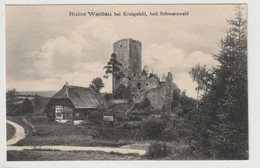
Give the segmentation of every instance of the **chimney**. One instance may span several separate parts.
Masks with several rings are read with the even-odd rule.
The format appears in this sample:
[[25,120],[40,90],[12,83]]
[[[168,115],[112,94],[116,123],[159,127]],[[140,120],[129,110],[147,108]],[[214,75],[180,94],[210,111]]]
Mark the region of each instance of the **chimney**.
[[67,99],[69,97],[68,94],[68,87],[69,83],[67,81],[65,84],[66,94]]

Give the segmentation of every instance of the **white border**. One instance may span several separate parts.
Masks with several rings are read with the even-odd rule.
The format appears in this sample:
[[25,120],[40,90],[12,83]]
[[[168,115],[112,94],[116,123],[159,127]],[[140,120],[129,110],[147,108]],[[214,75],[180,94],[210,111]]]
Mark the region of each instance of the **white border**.
[[[158,0],[134,0],[128,1],[112,0],[108,2],[104,0],[100,0],[96,1],[92,0],[66,0],[68,1],[60,0],[38,0],[37,2],[34,0],[2,0],[0,3],[1,6],[0,11],[1,15],[0,22],[0,72],[1,79],[0,90],[1,98],[0,96],[1,135],[2,135],[0,140],[1,158],[0,167],[75,167],[111,167],[115,168],[128,167],[133,167],[137,168],[142,167],[188,167],[211,168],[231,168],[260,167],[260,135],[259,128],[260,111],[258,107],[259,102],[257,98],[260,94],[259,90],[260,84],[260,72],[259,68],[260,58],[259,52],[260,46],[260,34],[259,36],[260,25],[259,21],[260,17],[260,1],[256,0],[206,0],[164,0],[163,2]],[[6,132],[5,115],[5,46],[4,42],[5,38],[4,19],[4,9],[6,4],[74,4],[188,4],[212,4],[219,3],[223,4],[234,3],[247,3],[248,7],[248,61],[249,101],[249,160],[245,161],[61,161],[49,162],[45,161],[15,162],[6,162],[6,150],[5,146],[6,140],[6,136],[4,136]]]

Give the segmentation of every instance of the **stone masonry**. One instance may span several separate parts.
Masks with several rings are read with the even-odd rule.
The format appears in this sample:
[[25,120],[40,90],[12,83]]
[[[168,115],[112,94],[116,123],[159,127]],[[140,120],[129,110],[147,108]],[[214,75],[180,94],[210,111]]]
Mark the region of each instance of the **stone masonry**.
[[131,87],[133,98],[133,103],[141,103],[146,97],[150,102],[151,106],[157,109],[161,109],[164,105],[166,112],[171,112],[171,104],[173,97],[173,81],[172,74],[169,72],[165,82],[160,82],[159,79],[149,75],[147,76],[141,74],[142,62],[141,63],[142,57],[142,46],[141,42],[130,38],[128,39],[123,39],[118,41],[113,44],[113,51],[116,55],[117,61],[122,64],[122,70],[125,76],[120,79],[115,79],[113,76],[112,84],[113,90],[121,84]]
[[113,91],[121,84],[124,84],[126,87],[130,85],[131,87],[133,79],[141,73],[142,63],[141,64],[142,58],[141,52],[142,50],[142,46],[141,42],[128,38],[130,39],[123,39],[118,41],[113,44],[113,51],[116,55],[117,61],[119,61],[122,65],[122,70],[125,76],[124,77],[120,79],[115,79],[113,76],[113,85],[112,83]]

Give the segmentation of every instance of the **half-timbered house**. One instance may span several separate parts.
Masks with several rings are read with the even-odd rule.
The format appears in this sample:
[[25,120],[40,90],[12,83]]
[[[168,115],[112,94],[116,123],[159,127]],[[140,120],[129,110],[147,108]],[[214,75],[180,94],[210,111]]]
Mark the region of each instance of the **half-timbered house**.
[[51,99],[46,107],[44,112],[45,112],[48,119],[51,120],[63,123],[70,121],[79,122],[79,121],[90,120],[98,117],[102,118],[102,109],[105,107],[103,99],[100,94],[96,93],[92,88],[88,88],[84,87],[74,86],[66,84],[67,85],[64,85],[62,89],[55,94]]

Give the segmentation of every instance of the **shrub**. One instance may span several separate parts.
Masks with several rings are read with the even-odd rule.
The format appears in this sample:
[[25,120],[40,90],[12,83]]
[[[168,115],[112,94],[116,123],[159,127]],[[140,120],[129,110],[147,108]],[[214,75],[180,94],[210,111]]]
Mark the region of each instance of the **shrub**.
[[163,132],[165,128],[165,124],[162,119],[156,118],[149,118],[143,121],[142,122],[140,128],[140,133],[141,135],[144,139],[157,140],[161,138],[163,134]]
[[104,96],[104,100],[105,98],[106,102],[108,102],[113,99],[113,94],[111,93],[105,93]]
[[12,116],[16,116],[28,114],[33,112],[33,106],[31,102],[27,98],[22,102],[24,103],[19,104],[11,103],[7,103],[6,107],[7,113],[7,115]]
[[117,99],[131,99],[132,95],[131,94],[131,90],[129,86],[127,88],[125,85],[121,84],[115,89],[114,94],[114,98]]
[[154,142],[148,147],[147,151],[146,156],[148,159],[161,159],[168,156],[171,152],[170,148],[167,146],[165,142]]
[[[167,124],[164,131],[163,136],[164,140],[171,141],[188,141],[189,137],[190,139],[191,137],[192,132],[191,132],[190,128],[187,128],[187,123],[184,122],[188,122],[183,119],[183,118],[177,116],[172,116],[162,115],[162,119],[166,122],[167,122]],[[169,118],[164,118],[167,117]]]
[[118,125],[117,128],[128,129],[135,129],[140,128],[140,123],[142,122],[138,121],[131,121],[127,122],[123,122]]
[[6,106],[6,114],[9,116],[16,116],[20,115],[20,106],[22,105],[18,104],[14,104],[8,103]]

